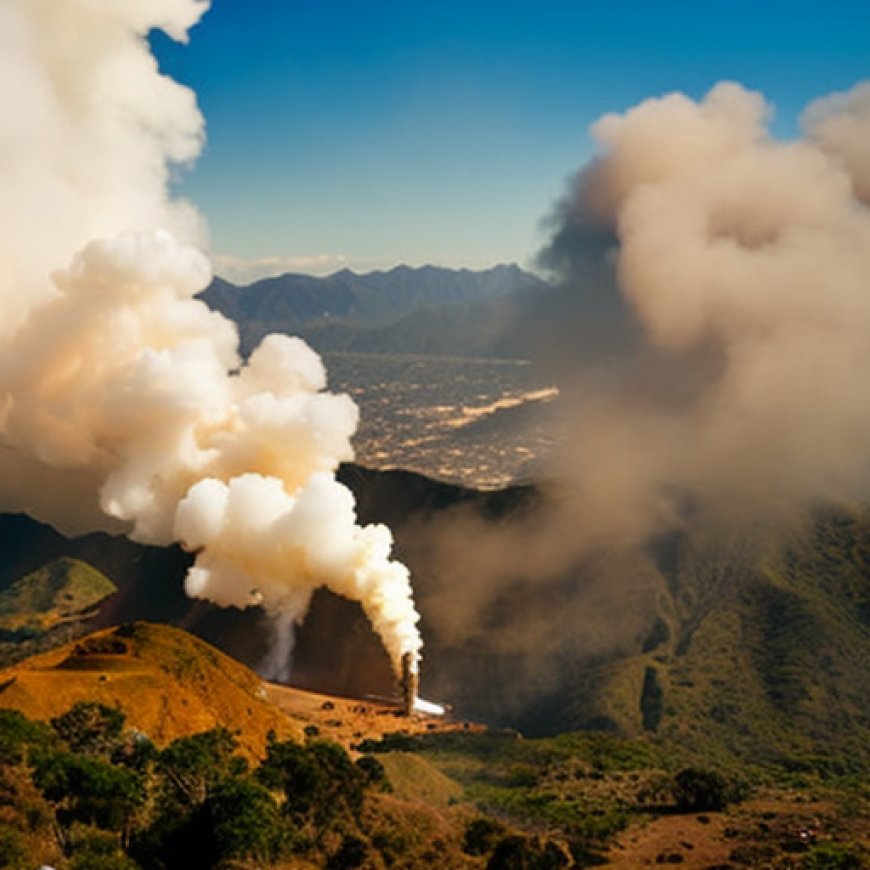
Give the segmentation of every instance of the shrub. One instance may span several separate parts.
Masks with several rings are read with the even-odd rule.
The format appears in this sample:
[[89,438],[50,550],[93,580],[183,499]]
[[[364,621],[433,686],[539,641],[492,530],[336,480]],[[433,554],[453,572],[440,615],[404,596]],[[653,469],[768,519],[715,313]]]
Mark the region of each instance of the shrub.
[[352,870],[363,865],[366,861],[369,851],[368,844],[361,838],[353,834],[348,834],[343,837],[340,847],[327,863],[328,870]]
[[656,668],[648,666],[645,670],[640,705],[644,731],[656,731],[660,725],[663,714],[663,702],[664,694],[658,676]]
[[342,815],[355,815],[362,806],[365,781],[364,772],[352,762],[346,752],[339,744],[323,740],[312,741],[303,746],[291,741],[277,741],[273,739],[267,743],[267,755],[257,772],[258,779],[268,788],[283,790],[285,797],[285,812],[300,821],[308,818],[321,828]]
[[51,745],[55,739],[54,733],[41,722],[33,722],[16,710],[0,710],[0,764],[10,765],[20,763],[25,753],[25,747],[30,746],[46,747]]
[[533,838],[520,835],[511,835],[503,838],[497,845],[487,865],[487,870],[559,870],[573,865],[572,859],[553,841],[542,838]]
[[60,805],[59,816],[118,832],[145,797],[141,777],[134,772],[114,766],[105,761],[76,753],[55,752],[42,754],[36,761],[33,776],[34,782],[46,799]]
[[502,824],[492,819],[481,817],[471,821],[466,828],[463,840],[463,850],[466,854],[477,856],[485,855],[492,851],[498,841],[505,834],[505,829]]
[[71,843],[72,858],[69,870],[136,870],[137,865],[124,854],[120,847],[117,836],[92,828],[75,826],[72,832]]
[[741,800],[745,795],[745,788],[738,782],[729,780],[716,771],[699,768],[688,768],[681,770],[674,778],[674,796],[678,810],[685,812],[698,812],[721,811],[729,804]]
[[120,746],[126,716],[120,709],[111,707],[92,701],[80,701],[64,714],[51,720],[51,727],[73,752],[108,757]]
[[387,776],[386,771],[382,763],[375,757],[371,755],[362,755],[355,763],[357,768],[361,774],[366,786],[375,788],[381,791],[388,792],[392,791],[392,787]]
[[243,774],[247,767],[246,761],[234,755],[237,744],[235,737],[225,728],[221,727],[175,740],[157,756],[157,770],[163,777],[165,797],[187,807],[199,806],[204,803],[215,786],[228,776]]
[[286,839],[283,835],[284,827],[276,804],[269,792],[261,785],[251,779],[231,778],[219,784],[207,803],[207,811],[210,817],[217,855],[222,859],[242,859],[255,860],[258,866],[263,866],[279,856],[284,848]]
[[868,866],[860,851],[854,845],[829,842],[814,844],[803,857],[801,864],[802,870],[860,870]]
[[24,840],[19,832],[4,824],[0,826],[0,868],[14,868],[25,867],[28,855]]

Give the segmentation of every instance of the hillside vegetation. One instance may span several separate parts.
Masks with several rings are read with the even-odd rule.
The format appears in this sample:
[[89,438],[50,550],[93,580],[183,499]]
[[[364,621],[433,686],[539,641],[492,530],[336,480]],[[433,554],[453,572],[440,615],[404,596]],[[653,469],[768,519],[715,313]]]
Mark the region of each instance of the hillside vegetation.
[[16,641],[30,639],[69,621],[86,619],[102,603],[118,589],[105,575],[80,560],[61,557],[22,578],[0,593],[0,641]]
[[649,734],[663,746],[693,747],[699,758],[748,762],[764,769],[778,768],[798,775],[822,771],[832,776],[865,774],[870,767],[870,699],[867,692],[867,663],[870,659],[870,625],[868,605],[870,566],[870,516],[864,508],[822,512],[797,526],[728,539],[699,535],[679,541],[672,569],[663,569],[656,613],[637,653],[589,670],[574,683],[566,696],[565,717],[577,725],[595,716],[625,734]]
[[93,628],[118,592],[117,587],[104,574],[85,562],[71,557],[62,556],[20,578],[0,593],[0,668],[38,653],[58,646],[84,634]]
[[856,504],[820,509],[781,523],[729,530],[695,524],[642,550],[583,560],[559,574],[536,573],[487,590],[487,604],[467,638],[436,617],[438,607],[450,613],[451,596],[467,571],[462,559],[433,559],[427,533],[454,510],[510,531],[512,519],[534,511],[547,492],[528,486],[484,494],[441,484],[404,472],[363,472],[347,469],[344,479],[356,490],[363,520],[388,522],[395,530],[401,555],[411,566],[425,627],[427,692],[450,701],[465,717],[541,735],[592,727],[629,737],[646,736],[662,746],[691,747],[700,758],[793,772],[824,770],[831,776],[860,775],[870,769],[870,704],[866,667],[870,654],[870,509]]
[[[502,524],[532,509],[546,496],[539,488],[519,487],[487,493],[446,485],[409,472],[377,472],[345,465],[340,476],[355,492],[362,522],[385,522],[395,530],[400,555],[412,568],[426,641],[423,675],[423,695],[451,703],[460,717],[540,735],[585,728],[603,729],[630,737],[645,735],[663,745],[693,746],[700,757],[788,770],[795,774],[822,767],[833,776],[864,771],[870,763],[870,696],[867,692],[866,664],[870,656],[870,511],[857,505],[817,511],[788,524],[726,534],[690,528],[632,556],[581,564],[564,576],[529,577],[529,594],[519,595],[512,585],[494,593],[486,631],[467,638],[445,634],[432,609],[463,576],[461,560],[449,575],[427,557],[426,535],[430,525],[457,508]],[[182,590],[185,554],[148,548],[103,535],[67,541],[30,521],[11,517],[8,553],[18,542],[92,558],[111,571],[123,593],[110,599],[105,613],[118,620],[149,618],[188,625],[251,666],[262,657],[269,633],[257,611],[224,611],[185,600]],[[293,675],[305,688],[359,696],[392,691],[392,675],[382,648],[357,605],[320,592],[297,636]],[[537,648],[503,643],[545,624],[554,643]],[[631,627],[607,647],[609,633],[631,622]],[[589,652],[590,619],[601,647]],[[597,589],[608,605],[589,611]]]
[[[0,866],[29,868],[44,862],[62,870],[206,868],[487,868],[635,867],[678,863],[690,870],[720,867],[783,870],[852,870],[867,867],[870,820],[860,751],[849,764],[840,755],[795,754],[766,759],[756,754],[767,735],[717,728],[698,705],[683,711],[688,726],[708,722],[709,736],[687,729],[670,735],[664,728],[679,720],[669,683],[659,682],[661,710],[648,700],[629,712],[622,728],[638,732],[632,739],[595,731],[526,740],[515,731],[486,732],[465,723],[405,719],[371,704],[265,687],[253,673],[197,639],[173,628],[139,623],[107,629],[0,672]],[[621,663],[626,670],[643,668],[639,691],[650,695],[648,668],[664,672],[670,656],[689,661],[702,639],[732,588],[713,584],[723,597],[694,628],[690,642],[659,627],[646,641],[647,652]],[[802,711],[792,683],[781,674],[772,704],[794,703],[797,716],[822,714]],[[608,700],[615,715],[619,710],[619,683],[593,701]],[[857,573],[843,580],[862,608]],[[797,718],[790,733],[803,734],[812,720]],[[690,558],[716,564],[704,547]],[[762,714],[747,710],[748,721],[758,726]],[[725,737],[742,734],[747,743],[736,744]],[[854,721],[843,726],[854,737]],[[687,552],[676,563],[689,565]]]
[[358,745],[356,760],[329,736],[328,725],[302,742],[268,733],[262,755],[254,759],[240,749],[250,735],[219,726],[157,745],[146,731],[130,727],[122,709],[91,700],[78,702],[46,722],[36,722],[13,710],[0,710],[0,866],[27,868],[44,862],[62,870],[171,870],[329,868],[533,868],[632,867],[678,863],[690,870],[721,868],[761,870],[859,870],[868,866],[867,789],[773,783],[754,796],[737,775],[683,765],[678,753],[667,754],[646,739],[630,741],[594,732],[527,741],[515,733],[446,732],[390,735]]

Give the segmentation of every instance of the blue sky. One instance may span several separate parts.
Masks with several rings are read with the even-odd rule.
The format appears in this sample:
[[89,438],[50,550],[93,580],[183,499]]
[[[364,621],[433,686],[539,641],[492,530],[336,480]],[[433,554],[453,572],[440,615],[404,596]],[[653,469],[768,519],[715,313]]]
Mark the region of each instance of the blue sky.
[[276,259],[270,271],[332,271],[346,265],[361,271],[406,262],[478,267],[505,261],[527,263],[542,240],[540,222],[572,173],[592,154],[587,127],[604,112],[623,110],[643,99],[678,89],[698,98],[720,79],[736,80],[764,92],[777,108],[776,131],[783,136],[795,135],[797,113],[810,99],[870,77],[870,1],[693,0],[584,2],[456,0],[217,0],[184,47],[157,36],[153,41],[162,69],[196,89],[208,126],[208,144],[196,167],[185,175],[177,190],[197,203],[210,225],[214,252],[242,260]]

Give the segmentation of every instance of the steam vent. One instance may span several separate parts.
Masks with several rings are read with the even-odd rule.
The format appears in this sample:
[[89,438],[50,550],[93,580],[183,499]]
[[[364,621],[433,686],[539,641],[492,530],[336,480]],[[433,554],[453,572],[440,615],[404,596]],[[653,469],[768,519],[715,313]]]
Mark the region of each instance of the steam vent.
[[402,657],[401,663],[402,667],[401,686],[403,708],[404,714],[410,716],[414,712],[416,704],[418,691],[418,675],[414,665],[413,654],[407,651]]

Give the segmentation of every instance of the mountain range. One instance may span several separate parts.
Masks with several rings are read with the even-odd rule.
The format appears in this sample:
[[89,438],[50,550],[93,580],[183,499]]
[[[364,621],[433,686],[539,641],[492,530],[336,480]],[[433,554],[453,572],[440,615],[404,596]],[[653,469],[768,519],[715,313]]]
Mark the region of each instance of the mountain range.
[[512,264],[504,264],[480,271],[425,266],[416,268],[401,265],[391,270],[359,274],[346,269],[324,278],[290,273],[241,287],[216,277],[200,298],[240,326],[243,351],[247,353],[266,333],[278,331],[302,336],[319,351],[335,350],[406,352],[412,345],[416,352],[452,353],[461,346],[448,332],[459,323],[465,324],[462,333],[470,351],[488,353],[498,340],[488,323],[502,323],[502,332],[515,321],[511,313],[522,299],[550,290],[548,283]]

